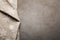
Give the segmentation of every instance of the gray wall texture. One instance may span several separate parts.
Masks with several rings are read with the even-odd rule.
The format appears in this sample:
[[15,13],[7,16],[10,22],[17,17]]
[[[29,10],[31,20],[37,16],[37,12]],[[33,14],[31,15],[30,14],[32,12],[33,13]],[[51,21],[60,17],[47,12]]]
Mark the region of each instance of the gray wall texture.
[[19,16],[21,20],[21,27],[20,31],[21,35],[20,33],[21,40],[60,40],[60,0],[18,0],[18,8]]

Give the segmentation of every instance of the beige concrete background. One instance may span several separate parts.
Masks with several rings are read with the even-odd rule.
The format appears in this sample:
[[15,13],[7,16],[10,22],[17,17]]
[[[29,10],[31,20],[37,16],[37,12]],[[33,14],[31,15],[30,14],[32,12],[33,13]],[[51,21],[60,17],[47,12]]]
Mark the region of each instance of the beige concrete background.
[[21,35],[21,40],[60,40],[60,0],[18,0],[18,6],[19,16],[21,20],[21,27],[20,31]]

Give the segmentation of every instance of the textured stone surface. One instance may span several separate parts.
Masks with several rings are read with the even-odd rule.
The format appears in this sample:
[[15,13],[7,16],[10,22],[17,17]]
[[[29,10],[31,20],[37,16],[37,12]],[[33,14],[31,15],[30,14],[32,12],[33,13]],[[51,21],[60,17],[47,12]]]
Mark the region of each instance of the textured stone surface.
[[20,29],[21,36],[21,40],[60,40],[60,0],[19,0],[18,3],[18,7],[19,15],[21,19],[21,31]]

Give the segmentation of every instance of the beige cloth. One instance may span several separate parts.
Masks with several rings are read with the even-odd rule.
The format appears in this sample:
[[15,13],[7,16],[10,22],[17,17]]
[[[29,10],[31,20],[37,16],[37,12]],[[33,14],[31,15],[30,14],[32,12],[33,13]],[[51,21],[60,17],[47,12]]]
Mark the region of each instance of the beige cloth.
[[[17,0],[0,0],[0,40],[15,40],[16,39],[19,26],[20,22],[18,21],[20,21],[17,13]],[[15,2],[15,3],[14,4],[14,2]]]

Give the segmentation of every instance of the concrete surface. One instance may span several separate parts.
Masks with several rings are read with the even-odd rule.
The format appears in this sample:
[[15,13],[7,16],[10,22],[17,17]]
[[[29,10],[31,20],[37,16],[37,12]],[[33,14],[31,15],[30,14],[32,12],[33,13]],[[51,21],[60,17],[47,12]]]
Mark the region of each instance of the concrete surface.
[[21,40],[60,40],[60,0],[19,0],[18,2],[18,6],[19,16],[21,20],[21,27],[20,31],[21,35],[20,34]]

